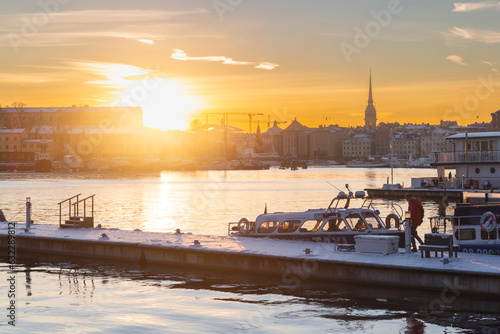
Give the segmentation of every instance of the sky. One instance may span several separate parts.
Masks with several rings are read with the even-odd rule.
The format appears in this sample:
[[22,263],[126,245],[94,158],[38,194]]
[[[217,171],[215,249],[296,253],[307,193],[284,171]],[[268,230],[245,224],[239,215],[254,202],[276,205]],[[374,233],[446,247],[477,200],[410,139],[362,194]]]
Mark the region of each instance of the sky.
[[28,107],[107,106],[142,106],[145,126],[167,129],[185,129],[194,118],[201,122],[220,123],[223,113],[228,113],[229,124],[249,131],[249,114],[263,114],[252,116],[254,132],[258,123],[264,132],[269,122],[277,120],[283,128],[295,119],[307,126],[329,125],[354,126],[364,125],[364,111],[367,105],[370,70],[372,76],[373,96],[378,122],[421,123],[437,124],[441,120],[455,120],[460,125],[491,121],[491,113],[500,108],[500,27],[498,23],[500,1],[455,2],[451,1],[405,0],[341,1],[337,0],[141,0],[25,0],[0,2],[0,102],[4,108],[14,102],[24,102]]

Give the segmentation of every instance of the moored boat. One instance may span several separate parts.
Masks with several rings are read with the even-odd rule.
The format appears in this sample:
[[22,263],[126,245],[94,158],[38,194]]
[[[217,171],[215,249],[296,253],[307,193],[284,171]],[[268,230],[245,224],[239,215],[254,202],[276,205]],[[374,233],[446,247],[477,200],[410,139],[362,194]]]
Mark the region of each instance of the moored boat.
[[457,205],[453,216],[444,216],[430,217],[431,228],[433,232],[446,232],[447,225],[451,224],[453,231],[453,242],[460,247],[459,251],[470,253],[491,254],[500,255],[500,231],[497,223],[497,219],[500,215],[500,204],[476,205],[471,205],[466,203]]
[[[384,222],[380,216],[380,212],[373,207],[372,198],[365,197],[364,191],[357,191],[354,196],[349,190],[349,194],[342,192],[332,200],[327,209],[312,209],[302,212],[285,212],[265,213],[260,215],[253,221],[243,218],[237,223],[229,223],[228,232],[236,235],[248,237],[304,240],[342,244],[355,244],[355,236],[363,235],[399,236],[399,246],[404,248],[404,230],[400,229],[401,213],[393,206],[395,212],[388,215]],[[359,207],[351,208],[350,204],[353,199],[363,201]]]

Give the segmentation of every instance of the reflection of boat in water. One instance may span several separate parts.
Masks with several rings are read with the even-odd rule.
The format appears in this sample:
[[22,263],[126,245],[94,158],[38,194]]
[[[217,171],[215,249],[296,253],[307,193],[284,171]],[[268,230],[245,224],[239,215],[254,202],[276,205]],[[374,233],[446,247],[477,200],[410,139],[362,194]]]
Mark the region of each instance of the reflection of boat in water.
[[494,254],[500,254],[500,242],[499,227],[497,223],[497,218],[500,217],[500,204],[480,205],[460,204],[455,209],[454,216],[444,216],[430,217],[431,228],[433,232],[446,232],[449,223],[453,228],[453,239],[454,243],[460,246],[460,251],[471,253]]
[[351,161],[346,164],[346,167],[355,168],[372,168],[387,167],[390,165],[386,162],[378,161],[361,161],[353,160],[355,161]]
[[262,163],[257,161],[250,160],[246,160],[244,161],[239,161],[236,165],[235,163],[232,167],[233,170],[263,170],[268,169],[270,168],[269,164]]
[[[364,235],[399,236],[399,246],[404,247],[404,231],[399,229],[400,215],[393,213],[388,216],[384,223],[379,215],[379,211],[374,209],[371,198],[364,198],[364,191],[359,191],[353,196],[351,191],[348,196],[343,192],[333,199],[327,209],[311,209],[304,212],[284,212],[266,213],[259,215],[253,222],[243,218],[237,223],[229,223],[228,230],[238,236],[252,237],[303,240],[308,240],[322,242],[331,242],[345,244],[355,244],[355,236]],[[352,199],[363,201],[359,208],[349,208]],[[390,226],[393,219],[395,228]],[[341,201],[346,203],[341,205]]]

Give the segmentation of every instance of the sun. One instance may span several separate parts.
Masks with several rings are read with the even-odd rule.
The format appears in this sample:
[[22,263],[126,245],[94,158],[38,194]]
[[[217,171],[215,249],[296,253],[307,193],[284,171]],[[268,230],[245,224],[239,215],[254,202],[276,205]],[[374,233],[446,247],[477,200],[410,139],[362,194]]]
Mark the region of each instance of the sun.
[[202,104],[201,99],[192,93],[192,88],[178,80],[166,78],[151,78],[143,90],[143,97],[137,100],[138,105],[142,107],[143,113],[143,120],[144,126],[158,128],[162,130],[185,130],[188,128],[190,119],[198,110],[202,109]]

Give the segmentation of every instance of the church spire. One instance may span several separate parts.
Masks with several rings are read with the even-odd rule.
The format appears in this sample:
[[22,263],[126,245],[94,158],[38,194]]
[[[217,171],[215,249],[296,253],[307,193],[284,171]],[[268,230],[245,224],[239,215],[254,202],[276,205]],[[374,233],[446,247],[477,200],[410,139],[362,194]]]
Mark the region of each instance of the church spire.
[[369,106],[373,106],[372,89],[371,74],[371,70],[370,68],[370,72],[369,87],[369,93],[368,104]]

